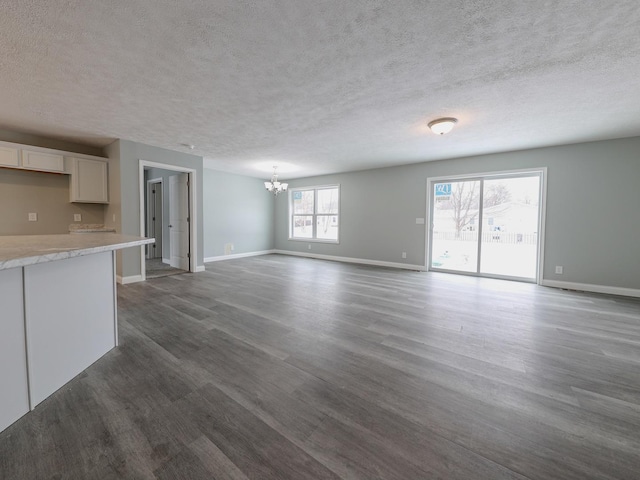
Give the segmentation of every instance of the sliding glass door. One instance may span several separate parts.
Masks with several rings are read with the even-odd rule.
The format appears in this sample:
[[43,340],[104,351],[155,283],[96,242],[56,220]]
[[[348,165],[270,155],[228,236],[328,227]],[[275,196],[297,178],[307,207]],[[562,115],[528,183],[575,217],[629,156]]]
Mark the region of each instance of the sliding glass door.
[[468,180],[466,181],[453,181],[434,184],[432,220],[431,263],[432,268],[438,268],[462,272],[476,272],[478,264],[478,234],[477,223],[480,207],[480,180]]
[[533,281],[537,278],[539,232],[541,219],[540,207],[542,171],[522,173],[473,177],[430,182],[431,211],[430,249],[429,253],[430,269],[487,276]]

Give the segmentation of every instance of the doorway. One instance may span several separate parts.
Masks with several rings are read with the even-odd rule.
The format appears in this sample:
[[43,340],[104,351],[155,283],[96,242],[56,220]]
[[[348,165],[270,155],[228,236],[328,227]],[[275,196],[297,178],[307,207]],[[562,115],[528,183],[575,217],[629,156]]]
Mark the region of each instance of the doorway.
[[430,225],[428,240],[428,270],[533,282],[538,282],[541,267],[542,243],[544,170],[536,170],[435,179],[429,179],[428,186]]
[[142,279],[161,277],[180,273],[196,271],[195,217],[194,212],[195,202],[194,179],[196,174],[195,170],[166,164],[162,164],[140,160],[141,226],[141,235],[156,237],[156,249],[149,248],[143,252],[141,264]]
[[[165,199],[171,207],[171,199],[166,197],[164,190],[164,178],[160,177],[146,180],[147,185],[146,198],[146,229],[145,236],[155,238],[155,243],[147,245],[145,267],[147,279],[156,278],[183,273],[187,268],[171,265],[167,253],[171,244],[168,237],[165,241],[165,236],[164,232],[166,223],[164,207]],[[155,174],[165,174],[165,176],[173,172],[157,169],[152,170],[145,170],[145,179],[151,171]],[[184,205],[180,208],[184,209]]]

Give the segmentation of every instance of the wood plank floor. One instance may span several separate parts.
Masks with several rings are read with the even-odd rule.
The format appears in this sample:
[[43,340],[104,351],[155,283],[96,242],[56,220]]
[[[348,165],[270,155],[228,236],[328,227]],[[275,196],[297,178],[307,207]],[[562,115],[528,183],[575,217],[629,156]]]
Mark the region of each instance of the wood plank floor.
[[204,273],[172,276],[118,288],[121,345],[0,435],[0,479],[318,479],[640,479],[640,302],[635,299],[561,291],[528,284],[433,273],[419,273],[274,255],[211,263]]

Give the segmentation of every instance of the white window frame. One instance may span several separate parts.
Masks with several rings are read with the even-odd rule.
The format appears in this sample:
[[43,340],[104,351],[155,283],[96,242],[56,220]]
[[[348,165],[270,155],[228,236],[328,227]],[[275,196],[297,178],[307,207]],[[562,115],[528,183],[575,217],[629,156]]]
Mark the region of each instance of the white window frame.
[[[340,244],[341,216],[341,191],[340,184],[323,185],[300,187],[292,188],[288,190],[289,241],[298,241],[310,243],[319,243]],[[305,216],[313,216],[312,225],[312,238],[293,237],[293,219],[294,215],[293,206],[293,196],[294,192],[303,191],[314,190],[314,212]],[[338,210],[336,214],[317,214],[318,202],[318,190],[329,189],[333,189],[338,188]],[[317,239],[317,220],[318,216],[337,216],[337,240],[327,239]],[[305,214],[298,214],[299,216]]]
[[[544,277],[545,228],[546,224],[547,182],[547,166],[522,169],[517,169],[500,171],[433,177],[427,178],[426,210],[428,217],[425,234],[425,271],[449,271],[432,267],[432,255],[431,248],[433,228],[433,192],[434,184],[449,181],[467,181],[505,177],[532,176],[536,174],[540,176],[539,205],[539,215],[538,257],[536,277],[532,280],[516,277],[495,275],[483,273],[466,272],[462,273],[456,272],[451,273],[473,276],[529,282],[541,285]],[[481,252],[479,248],[478,253],[478,259],[480,259]]]

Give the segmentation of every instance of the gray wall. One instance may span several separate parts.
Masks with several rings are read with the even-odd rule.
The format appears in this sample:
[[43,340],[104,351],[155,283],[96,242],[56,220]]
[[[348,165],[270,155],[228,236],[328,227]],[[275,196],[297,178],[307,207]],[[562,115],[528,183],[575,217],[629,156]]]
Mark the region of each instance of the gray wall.
[[[105,207],[101,205],[70,203],[70,176],[57,174],[0,168],[0,231],[0,235],[62,234],[68,233],[70,224],[74,223],[73,214],[82,214],[82,223],[103,223]],[[28,215],[31,211],[38,214],[38,219],[35,223],[28,221]]]
[[[106,223],[113,226],[122,234],[140,235],[139,160],[160,163],[170,166],[176,166],[194,169],[196,173],[196,190],[197,248],[196,265],[203,266],[203,161],[202,157],[185,153],[173,151],[125,140],[118,140],[104,149],[109,157],[110,172],[110,198],[113,202],[107,210]],[[116,266],[117,274],[123,277],[137,276],[141,274],[141,250],[137,248],[130,248],[119,252]],[[119,199],[119,205],[116,199],[116,194]],[[112,221],[115,213],[116,221]]]
[[204,257],[211,257],[225,255],[225,244],[230,243],[234,244],[233,254],[239,254],[274,249],[274,197],[264,189],[264,180],[206,169],[204,169],[204,238],[205,242]]
[[[341,218],[340,245],[313,243],[311,252],[307,248],[308,242],[288,241],[288,214],[286,196],[276,199],[276,218],[275,249],[420,265],[425,265],[425,226],[414,224],[417,217],[426,217],[426,178],[548,166],[547,187],[547,209],[543,279],[639,289],[640,283],[640,137],[625,139],[587,143],[440,161],[397,167],[293,180],[289,180],[290,188],[337,183],[341,185]],[[554,274],[554,265],[564,265],[564,275]],[[401,259],[401,251],[407,252],[407,259]]]

